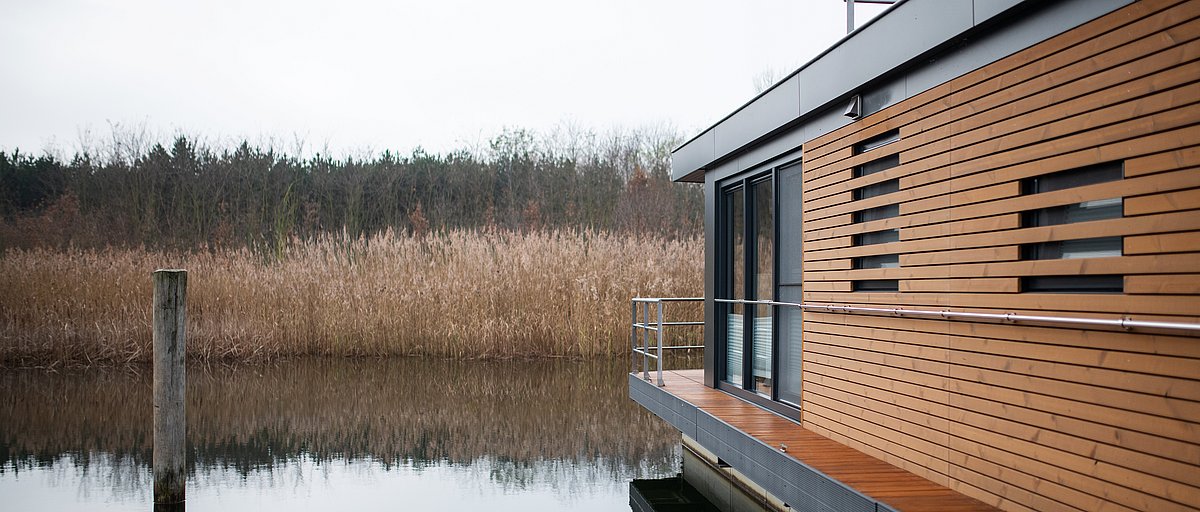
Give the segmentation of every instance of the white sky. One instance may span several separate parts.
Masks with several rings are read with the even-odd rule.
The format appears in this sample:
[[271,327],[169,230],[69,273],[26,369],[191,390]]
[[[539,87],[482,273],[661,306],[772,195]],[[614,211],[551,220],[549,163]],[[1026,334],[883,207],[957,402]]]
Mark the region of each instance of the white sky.
[[[308,151],[325,147],[337,154],[393,149],[405,153],[418,145],[436,153],[482,144],[506,126],[546,131],[564,123],[600,130],[670,124],[693,136],[754,96],[753,77],[771,68],[784,75],[818,54],[845,34],[845,4],[840,0],[518,0],[496,1],[242,0],[0,0],[0,149],[75,151],[83,138],[107,139],[112,125],[145,130],[161,138],[180,132],[212,140],[304,140]],[[883,10],[881,6],[859,5],[858,24]]]

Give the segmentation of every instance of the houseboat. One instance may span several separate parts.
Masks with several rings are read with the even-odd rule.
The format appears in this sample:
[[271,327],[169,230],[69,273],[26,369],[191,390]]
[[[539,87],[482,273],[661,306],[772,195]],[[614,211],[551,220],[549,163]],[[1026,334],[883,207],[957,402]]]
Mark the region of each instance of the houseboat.
[[680,430],[687,451],[729,480],[701,488],[715,504],[731,504],[725,485],[735,487],[770,509],[828,511],[1179,511],[1200,509],[1200,0],[901,0],[805,65],[672,152],[672,178],[702,184],[705,200],[704,298],[702,369],[670,370],[679,345],[669,334],[701,321],[671,317],[684,299],[634,298],[632,308],[630,398]]

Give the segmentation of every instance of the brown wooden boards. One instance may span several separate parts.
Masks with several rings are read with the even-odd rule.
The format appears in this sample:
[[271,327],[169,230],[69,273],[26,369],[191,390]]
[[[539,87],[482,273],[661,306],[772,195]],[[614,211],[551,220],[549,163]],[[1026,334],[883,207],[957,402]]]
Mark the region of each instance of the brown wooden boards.
[[[1200,323],[1200,1],[1143,0],[914,96],[804,144],[804,301],[814,303]],[[1177,332],[1146,332],[904,318],[875,315],[804,312],[803,424],[805,428],[1004,510],[1200,510],[1200,338]],[[856,144],[896,129],[901,139],[874,150],[856,153]],[[859,235],[897,229],[887,242],[861,245]],[[885,158],[896,163],[877,172],[856,171],[856,167]]]

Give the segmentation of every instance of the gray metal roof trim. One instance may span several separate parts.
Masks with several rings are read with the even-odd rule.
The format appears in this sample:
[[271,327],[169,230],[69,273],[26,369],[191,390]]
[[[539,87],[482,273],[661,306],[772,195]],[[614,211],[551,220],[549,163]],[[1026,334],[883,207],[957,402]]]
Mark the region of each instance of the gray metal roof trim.
[[[938,6],[936,0],[900,0],[885,11],[846,36],[795,71],[694,137],[672,151],[672,180],[677,181],[699,182],[703,180],[704,172],[713,166],[735,156],[744,149],[764,140],[802,124],[806,118],[823,110],[849,93],[887,77],[929,54],[958,40],[1005,12],[1011,11],[1020,5],[1036,4],[1039,0],[1008,0],[1007,4],[980,19],[974,9],[974,2],[968,2],[971,19],[966,25],[945,35],[935,43],[923,48],[909,48],[909,54],[869,76],[843,87],[845,91],[827,94],[823,98],[813,101],[811,97],[801,99],[800,111],[790,120],[777,126],[765,127],[762,133],[744,140],[736,147],[719,152],[715,146],[710,148],[699,148],[694,145],[707,139],[713,139],[717,129],[759,100],[806,70],[815,66],[838,67],[837,63],[827,63],[823,59],[858,38],[870,38],[876,35],[868,30],[886,20],[904,5],[912,4],[924,8]],[[896,31],[911,30],[914,25],[894,27]],[[676,165],[677,156],[689,162],[681,166]],[[699,155],[687,154],[691,148],[697,148]],[[859,60],[856,56],[846,56],[843,60]],[[800,87],[803,95],[804,85],[802,81]],[[958,7],[965,4],[953,3]]]
[[687,140],[674,149],[672,153],[676,152],[714,129],[725,121],[732,117],[789,80],[820,59],[834,50],[901,5],[914,0],[897,0],[897,2],[853,31],[847,34],[801,66],[755,96],[691,138]]

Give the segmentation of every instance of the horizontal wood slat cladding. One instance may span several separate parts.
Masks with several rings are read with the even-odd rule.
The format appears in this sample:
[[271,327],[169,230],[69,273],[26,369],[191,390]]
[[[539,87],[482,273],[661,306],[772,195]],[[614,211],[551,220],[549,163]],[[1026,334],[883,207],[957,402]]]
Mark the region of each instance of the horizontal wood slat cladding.
[[[1094,318],[1200,322],[1200,0],[1143,0],[907,99],[804,144],[804,298],[805,302]],[[1139,332],[996,322],[970,322],[808,311],[804,315],[803,426],[929,479],[1006,510],[1200,510],[1200,338],[1173,332]],[[1022,259],[1024,245],[1120,236],[1123,255],[1072,259]],[[1108,162],[1123,162],[1124,179],[1030,194],[1028,179]],[[1023,293],[1027,279],[1046,276],[1118,276],[1124,293]],[[1028,225],[1022,212],[1047,211],[1120,198],[1123,217],[1052,225]],[[855,202],[854,189],[898,179],[899,190]],[[900,141],[856,155],[856,143],[898,129]],[[900,241],[855,246],[856,234],[898,229]],[[900,260],[895,268],[855,268],[859,257],[895,254]],[[855,223],[856,211],[897,204],[898,216]],[[896,154],[897,166],[856,178],[855,167]],[[899,291],[852,291],[859,280],[896,280]]]

